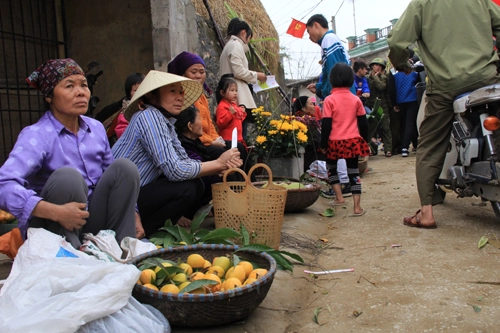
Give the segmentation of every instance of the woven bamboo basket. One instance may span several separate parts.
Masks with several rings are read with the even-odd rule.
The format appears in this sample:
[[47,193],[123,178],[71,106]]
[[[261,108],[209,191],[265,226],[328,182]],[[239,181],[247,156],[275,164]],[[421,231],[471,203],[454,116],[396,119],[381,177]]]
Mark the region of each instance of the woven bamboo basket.
[[[285,207],[285,213],[298,212],[303,210],[310,206],[316,202],[320,194],[321,186],[320,184],[307,184],[307,187],[302,188],[298,189],[287,189],[287,195]],[[265,185],[267,185],[267,181],[263,182],[254,182],[253,185],[259,188]],[[297,180],[292,180],[295,182],[300,182]]]
[[[272,184],[272,171],[266,164],[256,164],[249,170],[248,177],[244,172],[239,169],[228,169],[224,175],[222,183],[212,184],[212,193],[215,224],[216,228],[230,228],[239,231],[241,223],[252,234],[251,241],[254,244],[263,244],[278,249],[280,242],[282,226],[284,218],[284,212],[287,195],[287,191],[284,187]],[[255,187],[250,180],[252,172],[258,168],[264,168],[268,171],[271,186],[266,187],[265,189]],[[238,172],[244,177],[245,181],[235,182],[227,182],[227,176],[233,172]]]
[[[134,288],[132,294],[138,301],[152,306],[159,310],[169,321],[172,326],[195,327],[207,327],[225,324],[241,320],[249,315],[265,298],[272,284],[277,268],[276,261],[265,252],[249,251],[245,250],[237,253],[238,256],[268,270],[268,273],[251,284],[224,292],[217,292],[209,294],[177,294],[158,292],[138,284]],[[195,253],[202,255],[205,259],[211,261],[216,257],[228,255],[232,255],[238,247],[218,244],[204,244],[179,247],[171,247],[145,253],[130,260],[129,264],[137,265],[142,261],[151,257],[158,257],[174,261],[181,259],[185,263],[188,256]]]

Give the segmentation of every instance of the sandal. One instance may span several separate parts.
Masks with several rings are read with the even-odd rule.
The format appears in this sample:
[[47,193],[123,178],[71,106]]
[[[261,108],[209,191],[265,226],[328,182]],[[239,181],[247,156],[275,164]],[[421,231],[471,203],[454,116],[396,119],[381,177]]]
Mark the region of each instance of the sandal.
[[389,151],[384,155],[387,157],[391,157],[394,155]]
[[[425,229],[433,229],[437,228],[437,225],[435,223],[431,225],[425,225],[421,224],[420,219],[421,218],[416,216],[421,212],[420,208],[419,210],[417,210],[414,216],[408,217],[404,217],[404,225],[411,227],[413,227]],[[413,222],[413,219],[415,219],[415,222]]]

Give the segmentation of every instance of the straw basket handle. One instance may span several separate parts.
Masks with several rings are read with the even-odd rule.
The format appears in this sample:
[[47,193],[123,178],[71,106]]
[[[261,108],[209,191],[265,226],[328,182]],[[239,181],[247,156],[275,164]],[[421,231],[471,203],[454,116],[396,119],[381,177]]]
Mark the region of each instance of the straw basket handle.
[[[269,178],[268,183],[266,187],[266,189],[274,189],[283,190],[283,186],[275,185],[273,182],[273,176],[272,171],[269,166],[263,163],[258,163],[251,167],[251,168],[248,173],[248,180],[246,181],[250,181],[252,173],[257,169],[259,168],[263,168],[268,172]],[[250,182],[250,185],[254,188],[259,189],[252,184]]]
[[[249,183],[250,185],[249,179],[245,173],[245,172],[238,168],[232,168],[227,170],[226,170],[223,176],[223,186],[225,191],[227,191],[227,197],[226,195],[228,213],[239,216],[243,216],[247,214],[248,206],[248,198],[247,194]],[[245,187],[240,192],[236,192],[231,188],[230,183],[235,183],[233,182],[227,183],[227,176],[235,172],[241,174],[245,180],[244,182],[236,182]]]

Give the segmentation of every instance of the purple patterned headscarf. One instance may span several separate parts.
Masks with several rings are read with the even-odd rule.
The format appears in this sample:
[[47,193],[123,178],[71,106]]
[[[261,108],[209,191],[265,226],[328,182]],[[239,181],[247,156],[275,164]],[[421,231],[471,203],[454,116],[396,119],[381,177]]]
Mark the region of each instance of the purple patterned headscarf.
[[[195,64],[200,64],[206,67],[206,66],[203,60],[199,55],[192,53],[184,51],[179,54],[168,64],[167,68],[167,72],[181,76],[185,76],[185,72],[186,72],[188,68]],[[204,84],[204,88],[209,94],[213,94],[211,90],[205,82]]]
[[78,74],[85,75],[85,74],[79,65],[71,58],[64,59],[52,59],[46,61],[26,79],[29,84],[42,92],[44,96],[48,96],[53,90],[58,83],[68,76]]

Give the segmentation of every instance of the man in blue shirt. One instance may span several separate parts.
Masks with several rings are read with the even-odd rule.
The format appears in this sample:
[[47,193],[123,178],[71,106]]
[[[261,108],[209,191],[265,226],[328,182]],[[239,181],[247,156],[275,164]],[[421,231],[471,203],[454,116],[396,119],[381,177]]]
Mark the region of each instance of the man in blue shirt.
[[[350,64],[349,57],[346,50],[342,44],[340,39],[333,31],[328,29],[328,22],[324,16],[320,14],[315,14],[309,18],[306,24],[306,28],[312,42],[319,44],[322,49],[322,81],[315,84],[314,83],[307,86],[307,88],[314,94],[323,99],[329,95],[332,89],[330,82],[330,73],[335,64],[339,62]],[[355,93],[354,86],[351,91]]]
[[366,63],[362,61],[355,61],[353,65],[353,70],[355,74],[354,78],[354,82],[356,89],[356,94],[362,101],[364,105],[365,99],[370,96],[370,90],[368,82],[366,78],[366,75],[368,71]]

